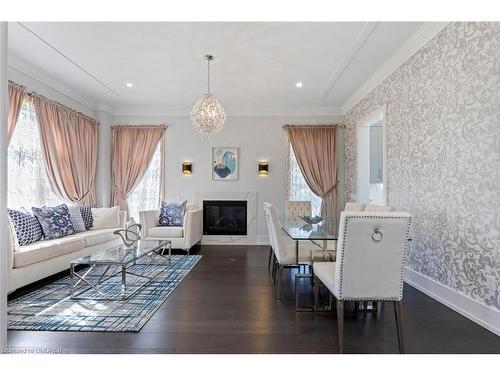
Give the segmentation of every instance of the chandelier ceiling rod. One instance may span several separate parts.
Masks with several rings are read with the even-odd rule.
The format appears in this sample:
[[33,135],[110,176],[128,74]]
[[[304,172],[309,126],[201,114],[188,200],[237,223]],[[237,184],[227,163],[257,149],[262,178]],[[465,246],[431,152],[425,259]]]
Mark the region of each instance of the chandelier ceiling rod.
[[204,56],[205,60],[207,60],[208,65],[207,68],[208,73],[207,76],[207,94],[210,94],[210,62],[214,60],[216,58],[212,55],[208,55],[210,54]]

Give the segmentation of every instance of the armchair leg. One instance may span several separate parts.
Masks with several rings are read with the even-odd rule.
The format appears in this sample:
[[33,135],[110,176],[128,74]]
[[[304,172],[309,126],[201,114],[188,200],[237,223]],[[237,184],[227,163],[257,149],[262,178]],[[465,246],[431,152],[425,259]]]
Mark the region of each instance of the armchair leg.
[[400,301],[395,301],[394,303],[394,307],[396,320],[397,332],[398,336],[399,352],[401,353],[405,353],[404,342],[403,327],[402,306],[402,302]]
[[338,331],[339,351],[340,354],[344,353],[343,352],[344,347],[343,343],[344,317],[344,301],[338,300],[337,301],[337,313]]

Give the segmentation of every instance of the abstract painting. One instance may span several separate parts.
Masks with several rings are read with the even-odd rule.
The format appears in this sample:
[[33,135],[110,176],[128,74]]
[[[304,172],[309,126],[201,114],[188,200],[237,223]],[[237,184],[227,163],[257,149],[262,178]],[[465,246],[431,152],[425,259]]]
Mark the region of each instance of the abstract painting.
[[214,147],[212,150],[212,161],[213,159],[212,174],[213,180],[225,181],[230,180],[238,180],[239,166],[239,149],[234,147]]

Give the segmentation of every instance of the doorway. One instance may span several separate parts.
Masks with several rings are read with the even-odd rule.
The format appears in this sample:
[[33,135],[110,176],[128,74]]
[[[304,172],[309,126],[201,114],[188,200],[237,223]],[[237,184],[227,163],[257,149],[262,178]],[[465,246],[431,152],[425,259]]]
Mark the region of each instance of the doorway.
[[363,203],[367,203],[379,205],[386,205],[387,201],[386,166],[386,138],[385,134],[386,124],[386,105],[380,107],[358,122],[357,129],[357,201]]

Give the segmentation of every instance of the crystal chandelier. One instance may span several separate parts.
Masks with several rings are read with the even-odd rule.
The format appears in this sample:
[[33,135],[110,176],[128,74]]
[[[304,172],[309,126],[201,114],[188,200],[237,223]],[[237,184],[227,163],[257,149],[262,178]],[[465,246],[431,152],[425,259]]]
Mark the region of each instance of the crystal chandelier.
[[226,117],[223,107],[215,96],[210,93],[210,62],[216,58],[212,55],[205,55],[204,57],[208,64],[208,87],[207,94],[201,95],[191,111],[191,118],[194,126],[200,134],[209,136],[222,130]]

